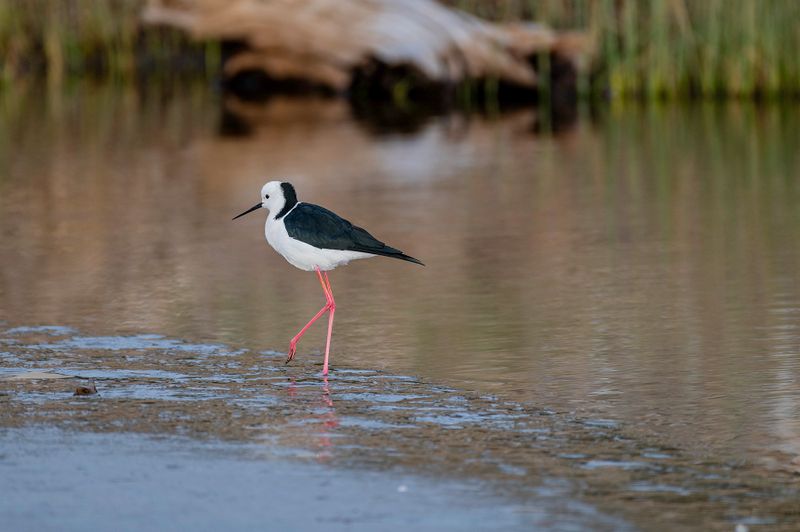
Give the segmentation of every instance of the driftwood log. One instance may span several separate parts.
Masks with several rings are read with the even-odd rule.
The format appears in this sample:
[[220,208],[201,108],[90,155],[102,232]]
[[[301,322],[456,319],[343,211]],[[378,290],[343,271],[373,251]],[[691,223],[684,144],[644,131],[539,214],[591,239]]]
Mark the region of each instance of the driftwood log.
[[550,58],[548,71],[569,90],[574,90],[576,70],[582,68],[588,49],[588,39],[582,34],[557,32],[534,23],[495,24],[429,0],[148,0],[142,15],[146,24],[177,27],[199,40],[214,40],[226,43],[222,75],[227,81],[243,74],[256,72],[275,84],[298,82],[337,93],[352,91],[359,83],[392,91],[411,89],[421,86],[441,88],[454,87],[467,81],[490,80],[527,91],[535,91],[541,84],[538,59],[545,55]]

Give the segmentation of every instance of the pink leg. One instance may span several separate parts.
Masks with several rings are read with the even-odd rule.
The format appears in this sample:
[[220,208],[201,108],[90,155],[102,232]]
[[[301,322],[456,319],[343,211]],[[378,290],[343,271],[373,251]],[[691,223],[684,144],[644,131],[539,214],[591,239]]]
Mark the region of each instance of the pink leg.
[[327,272],[324,274],[325,278],[325,282],[327,286],[327,292],[330,298],[328,304],[330,310],[325,353],[323,369],[323,376],[328,375],[328,367],[330,346],[334,317],[336,306]]
[[332,300],[332,295],[329,291],[329,282],[327,286],[319,269],[317,267],[316,271],[324,292],[325,293],[326,303],[323,307],[290,341],[290,347],[286,363],[290,362],[295,357],[297,343],[314,322],[318,320],[325,312],[331,308]]

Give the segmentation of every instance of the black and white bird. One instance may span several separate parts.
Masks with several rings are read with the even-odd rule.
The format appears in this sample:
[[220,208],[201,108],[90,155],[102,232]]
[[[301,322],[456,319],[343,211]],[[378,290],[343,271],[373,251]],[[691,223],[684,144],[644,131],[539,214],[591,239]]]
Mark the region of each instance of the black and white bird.
[[261,202],[233,218],[234,220],[258,209],[265,208],[269,211],[265,225],[265,234],[267,242],[292,265],[302,270],[316,272],[325,295],[326,304],[290,341],[287,363],[295,357],[297,343],[310,326],[325,313],[329,312],[328,328],[323,370],[323,374],[327,376],[332,328],[336,306],[327,272],[354,260],[382,256],[398,259],[422,265],[421,261],[381,242],[365,230],[321,206],[298,201],[294,187],[288,182],[270,181],[261,188]]

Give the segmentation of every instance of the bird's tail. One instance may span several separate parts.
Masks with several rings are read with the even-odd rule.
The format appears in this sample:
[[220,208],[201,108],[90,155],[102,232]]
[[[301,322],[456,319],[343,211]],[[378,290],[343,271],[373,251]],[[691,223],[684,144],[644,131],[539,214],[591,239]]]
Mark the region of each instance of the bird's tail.
[[422,266],[426,266],[423,262],[418,259],[400,252],[395,254],[385,255],[385,256],[402,260],[421,265]]
[[420,260],[410,256],[397,249],[387,246],[380,249],[371,249],[366,252],[378,255],[401,260],[425,266],[425,264]]

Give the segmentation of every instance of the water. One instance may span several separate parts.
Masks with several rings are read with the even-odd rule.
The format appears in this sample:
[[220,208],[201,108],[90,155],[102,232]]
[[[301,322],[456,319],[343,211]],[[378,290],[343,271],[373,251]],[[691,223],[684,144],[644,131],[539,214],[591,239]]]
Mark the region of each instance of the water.
[[[263,217],[254,214],[232,223],[229,218],[256,202],[261,184],[270,179],[292,180],[302,200],[323,204],[426,263],[426,268],[383,258],[357,262],[331,275],[337,306],[332,358],[333,368],[383,370],[583,419],[597,430],[622,430],[626,436],[694,457],[751,464],[766,471],[800,470],[800,166],[800,110],[797,106],[709,105],[611,107],[552,135],[537,134],[535,110],[490,117],[451,116],[427,120],[396,130],[354,119],[346,103],[275,99],[257,105],[227,100],[240,119],[221,118],[217,97],[204,87],[186,86],[169,96],[127,88],[75,87],[69,94],[7,91],[0,96],[0,299],[0,317],[9,328],[42,325],[74,328],[83,335],[42,339],[43,350],[113,349],[116,335],[152,342],[157,350],[185,342],[201,348],[176,351],[200,364],[222,345],[232,359],[247,351],[285,353],[289,339],[325,302],[314,276],[291,268],[263,240]],[[298,356],[302,365],[320,362],[325,327],[319,325],[302,339]],[[686,489],[654,480],[635,484],[638,493]],[[577,465],[588,471],[608,469],[605,456],[592,456]],[[459,418],[431,410],[417,417],[458,426]],[[633,472],[641,457],[611,457]],[[282,363],[280,355],[262,360],[265,373]],[[363,396],[377,407],[391,408],[393,403]],[[363,429],[370,417],[349,422]]]
[[[795,478],[754,465],[699,458],[685,449],[665,446],[634,437],[612,420],[584,418],[430,382],[415,377],[359,368],[339,368],[327,378],[320,378],[319,362],[306,358],[286,367],[281,353],[241,351],[177,341],[155,344],[149,335],[121,336],[112,341],[28,327],[26,332],[0,333],[11,353],[0,353],[0,473],[18,488],[8,503],[13,524],[25,528],[37,523],[68,522],[76,528],[93,512],[134,527],[138,523],[121,515],[160,521],[176,517],[210,522],[235,517],[249,522],[267,511],[286,520],[297,511],[274,496],[275,476],[251,475],[241,479],[236,470],[261,471],[265,466],[283,480],[276,486],[329,502],[306,510],[294,529],[312,529],[304,522],[340,519],[358,525],[382,519],[381,528],[400,526],[411,518],[424,528],[485,529],[624,530],[633,527],[651,528],[668,523],[677,528],[727,528],[756,521],[792,529],[800,495]],[[174,474],[176,449],[190,450],[188,471]],[[198,495],[207,502],[202,510],[185,517],[179,510]],[[71,479],[82,487],[55,500],[45,498]],[[353,483],[378,497],[370,502],[357,497]],[[107,506],[108,497],[125,500],[132,493],[131,505]],[[43,516],[29,512],[46,501],[52,511]],[[402,498],[409,485],[398,476],[410,479],[416,497]],[[252,508],[253,494],[264,494],[260,508]],[[240,492],[235,509],[226,502]],[[448,510],[433,512],[431,502]],[[251,466],[231,458],[249,458]],[[139,434],[156,435],[157,439],[142,439]]]
[[[400,474],[338,471],[335,476],[320,465],[291,463],[265,456],[259,446],[239,446],[221,443],[200,443],[186,439],[168,440],[132,435],[66,434],[55,430],[0,431],[0,444],[7,452],[0,461],[3,481],[16,486],[0,500],[6,528],[45,530],[85,530],[86,522],[114,523],[115,530],[219,530],[222,526],[235,530],[273,529],[290,530],[313,530],[324,526],[326,530],[358,531],[451,530],[464,530],[465,520],[475,530],[529,530],[552,525],[557,501],[552,501],[549,507],[521,507],[497,497],[488,497],[479,485],[423,479]],[[605,519],[583,507],[573,506],[572,530],[596,522],[604,529],[627,529],[622,522]],[[209,502],[215,506],[214,512],[203,511]]]

